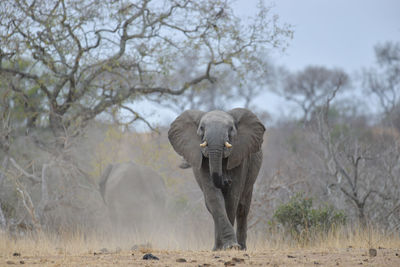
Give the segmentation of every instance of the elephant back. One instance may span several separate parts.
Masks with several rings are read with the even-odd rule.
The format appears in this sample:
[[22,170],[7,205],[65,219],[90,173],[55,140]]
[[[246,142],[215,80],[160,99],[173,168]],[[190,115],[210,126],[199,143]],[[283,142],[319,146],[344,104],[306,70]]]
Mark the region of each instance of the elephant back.
[[103,191],[103,197],[109,212],[110,218],[112,222],[124,227],[134,227],[137,229],[145,228],[150,221],[154,221],[158,215],[162,215],[164,211],[166,200],[166,190],[164,180],[159,174],[148,167],[132,162],[121,163],[113,164],[112,167],[106,169],[100,182],[100,191]]

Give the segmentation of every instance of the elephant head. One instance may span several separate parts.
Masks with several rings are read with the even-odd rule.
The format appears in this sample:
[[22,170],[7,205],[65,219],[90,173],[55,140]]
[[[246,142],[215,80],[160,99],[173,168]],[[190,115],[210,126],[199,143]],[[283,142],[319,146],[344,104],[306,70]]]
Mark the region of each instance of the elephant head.
[[260,150],[262,143],[265,129],[263,125],[251,111],[242,108],[238,108],[227,112],[217,110],[209,112],[205,112],[194,110],[189,110],[182,113],[171,125],[168,135],[170,141],[175,151],[186,159],[191,164],[193,168],[201,168],[204,161],[208,159],[210,175],[212,178],[215,186],[221,188],[229,184],[229,180],[223,177],[223,158],[227,159],[226,169],[230,170],[240,165],[244,159],[251,154]]

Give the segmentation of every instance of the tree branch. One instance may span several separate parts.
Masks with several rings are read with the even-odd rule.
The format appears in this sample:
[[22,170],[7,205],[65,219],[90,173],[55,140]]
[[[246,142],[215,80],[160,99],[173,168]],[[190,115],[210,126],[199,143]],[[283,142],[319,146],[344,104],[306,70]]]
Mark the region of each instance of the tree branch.
[[32,181],[34,183],[40,183],[41,181],[42,180],[33,174],[30,174],[24,170],[21,166],[19,166],[13,158],[10,158],[10,161],[12,165],[26,177]]

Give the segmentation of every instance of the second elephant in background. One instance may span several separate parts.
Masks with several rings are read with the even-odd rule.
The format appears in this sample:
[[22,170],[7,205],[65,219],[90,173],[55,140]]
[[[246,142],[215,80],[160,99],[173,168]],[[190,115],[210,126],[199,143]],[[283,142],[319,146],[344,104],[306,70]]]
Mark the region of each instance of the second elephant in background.
[[113,227],[123,231],[129,230],[139,232],[146,230],[150,230],[160,224],[160,220],[164,217],[167,196],[165,184],[163,178],[157,173],[148,167],[132,162],[109,164],[103,173],[99,183],[100,192],[107,207],[108,214],[110,218]]

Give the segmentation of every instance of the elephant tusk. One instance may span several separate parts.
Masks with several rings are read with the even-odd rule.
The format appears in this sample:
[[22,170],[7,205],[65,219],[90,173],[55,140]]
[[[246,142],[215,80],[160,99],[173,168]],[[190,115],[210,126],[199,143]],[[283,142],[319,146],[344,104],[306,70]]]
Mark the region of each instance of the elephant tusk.
[[201,146],[199,147],[203,147],[207,146],[207,141],[205,141],[199,145]]
[[226,141],[225,144],[226,149],[227,148],[231,148],[232,147],[232,143],[231,145],[230,143]]

